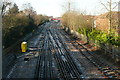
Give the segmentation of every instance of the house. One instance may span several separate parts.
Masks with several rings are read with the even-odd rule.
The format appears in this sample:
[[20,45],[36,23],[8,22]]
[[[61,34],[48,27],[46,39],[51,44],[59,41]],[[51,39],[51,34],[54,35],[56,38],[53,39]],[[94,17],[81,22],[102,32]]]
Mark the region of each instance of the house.
[[84,20],[88,21],[87,22],[87,23],[86,27],[91,28],[92,28],[93,24],[93,21],[95,16],[91,15],[83,15]]
[[48,16],[50,22],[52,20],[53,16]]
[[[93,27],[99,30],[106,31],[104,32],[109,32],[110,28],[110,13],[108,12],[103,14],[102,14],[98,16],[95,16],[94,19],[94,26]],[[115,11],[111,12],[111,30],[119,31],[120,27],[119,29],[119,12]]]

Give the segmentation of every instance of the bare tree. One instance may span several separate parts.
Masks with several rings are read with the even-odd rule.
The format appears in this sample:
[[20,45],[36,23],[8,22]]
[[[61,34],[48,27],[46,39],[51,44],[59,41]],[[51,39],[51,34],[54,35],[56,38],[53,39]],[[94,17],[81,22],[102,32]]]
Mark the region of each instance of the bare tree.
[[10,2],[3,2],[2,7],[2,11],[1,9],[2,18],[5,14],[6,10],[6,8],[11,5],[13,4]]
[[[101,0],[99,0],[101,4],[105,7],[105,9],[109,12],[109,21],[110,21],[109,33],[111,33],[111,28],[112,28],[112,11],[118,6],[118,2],[113,2],[112,0],[107,1],[107,4],[104,4]],[[115,5],[114,4],[115,4]],[[114,5],[114,6],[113,5]]]
[[119,0],[118,7],[118,12],[119,10],[118,15],[118,29],[119,27],[118,31],[119,35],[120,33],[120,2]]
[[28,9],[28,10],[33,9],[32,5],[30,3],[26,3],[22,5],[23,10]]
[[[67,0],[66,2],[62,4],[62,8],[66,11],[64,12],[69,12],[71,9],[71,0]],[[72,2],[72,4],[73,4],[73,3]]]
[[29,15],[29,18],[32,18],[35,14],[36,16],[36,11],[34,11],[34,9],[30,3],[27,3],[22,5],[23,11],[28,17]]

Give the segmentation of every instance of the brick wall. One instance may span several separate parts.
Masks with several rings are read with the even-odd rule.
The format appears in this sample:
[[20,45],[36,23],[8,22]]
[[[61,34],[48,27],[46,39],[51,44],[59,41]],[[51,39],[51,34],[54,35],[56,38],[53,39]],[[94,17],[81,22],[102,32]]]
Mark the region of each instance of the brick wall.
[[95,20],[95,25],[96,23],[95,27],[96,25],[96,29],[108,32],[109,28],[109,19],[105,18],[104,19],[98,18]]

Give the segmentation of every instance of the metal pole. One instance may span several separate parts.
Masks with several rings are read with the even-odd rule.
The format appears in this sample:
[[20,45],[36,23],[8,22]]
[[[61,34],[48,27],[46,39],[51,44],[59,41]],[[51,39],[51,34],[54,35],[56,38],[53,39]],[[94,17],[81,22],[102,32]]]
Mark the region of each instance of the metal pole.
[[70,5],[70,0],[68,0],[68,11],[70,11],[70,7],[71,3]]
[[110,19],[110,24],[109,33],[111,33],[112,21],[112,0],[110,0],[109,7],[110,5],[110,18],[109,21]]

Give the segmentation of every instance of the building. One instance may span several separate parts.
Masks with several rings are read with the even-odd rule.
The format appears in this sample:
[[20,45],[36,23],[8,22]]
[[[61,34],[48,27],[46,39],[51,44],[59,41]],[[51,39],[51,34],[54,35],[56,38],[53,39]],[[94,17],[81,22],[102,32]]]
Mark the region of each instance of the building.
[[[103,14],[102,14],[98,16],[95,16],[94,21],[94,26],[93,27],[99,30],[106,31],[104,32],[109,32],[110,28],[110,13],[108,12]],[[113,30],[118,31],[119,29],[119,17],[118,19],[119,12],[117,11],[116,11],[112,12],[111,16],[112,14],[111,19],[111,30]]]
[[52,20],[53,16],[48,16],[50,22]]

